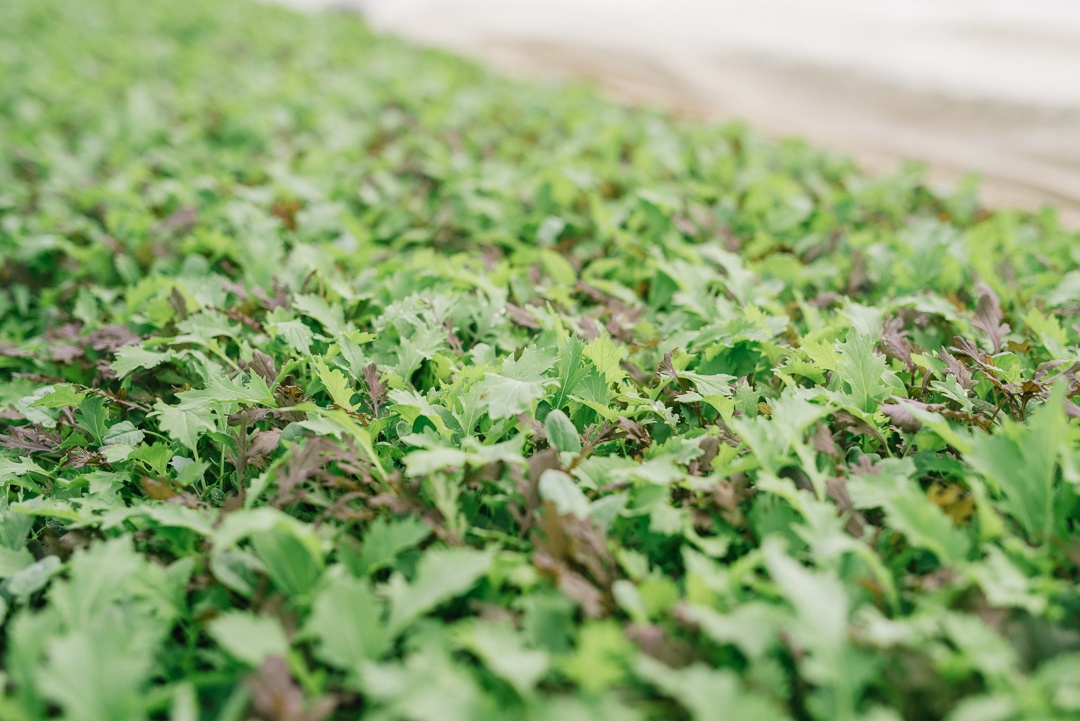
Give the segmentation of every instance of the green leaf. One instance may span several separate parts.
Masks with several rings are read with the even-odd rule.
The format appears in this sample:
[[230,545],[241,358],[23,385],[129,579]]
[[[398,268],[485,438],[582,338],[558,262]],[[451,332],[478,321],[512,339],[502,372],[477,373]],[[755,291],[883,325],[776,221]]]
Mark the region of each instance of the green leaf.
[[80,404],[88,395],[88,391],[76,391],[73,385],[68,384],[62,384],[51,387],[53,389],[32,403],[32,407],[58,408],[76,406]]
[[834,575],[824,572],[814,572],[804,567],[785,553],[782,541],[774,537],[767,540],[763,547],[764,561],[770,575],[784,596],[795,609],[800,623],[798,628],[800,637],[815,645],[834,646],[842,642],[847,633],[847,618],[850,605],[844,587]]
[[546,435],[553,446],[562,452],[577,453],[582,450],[581,438],[575,426],[561,410],[555,409],[548,413],[544,423]]
[[174,480],[175,484],[180,487],[186,487],[200,480],[210,465],[207,461],[193,461],[185,464],[181,467],[175,465],[177,460],[181,456],[174,456],[171,460],[173,465],[178,468],[178,472]]
[[350,567],[353,572],[361,576],[370,574],[392,565],[399,554],[420,544],[431,534],[431,530],[421,519],[406,517],[396,520],[389,520],[384,517],[380,517],[370,525],[363,535],[360,553]]
[[1069,342],[1068,336],[1062,327],[1057,317],[1053,315],[1043,315],[1035,306],[1031,306],[1024,317],[1024,321],[1031,330],[1038,335],[1043,344],[1050,353],[1051,357],[1064,359],[1069,357],[1067,346]]
[[388,623],[390,635],[395,636],[415,619],[440,605],[468,591],[489,571],[494,558],[493,550],[480,551],[464,548],[444,549],[434,548],[425,552],[418,563],[415,580],[407,585],[398,575],[396,583],[390,586],[391,611]]
[[559,514],[572,514],[582,518],[587,518],[589,514],[589,501],[579,487],[569,475],[561,471],[553,469],[547,469],[541,474],[538,484],[538,492],[541,499],[553,502]]
[[169,462],[173,455],[173,450],[167,442],[161,441],[148,445],[144,443],[135,448],[129,455],[130,459],[140,460],[144,462],[159,476],[164,476]]
[[197,453],[197,444],[200,437],[204,432],[210,432],[216,430],[216,425],[213,414],[209,409],[204,407],[189,409],[183,409],[173,406],[168,406],[159,400],[154,405],[155,411],[150,415],[157,416],[159,428],[194,453]]
[[505,359],[502,365],[502,375],[511,379],[529,382],[539,381],[543,379],[546,372],[556,363],[557,354],[549,349],[540,350],[533,346],[528,346],[516,359],[512,356]]
[[723,374],[703,375],[688,371],[679,371],[677,376],[690,380],[703,398],[720,397],[728,398],[733,395],[732,382],[737,379],[733,376]]
[[235,610],[223,613],[209,623],[207,630],[215,642],[237,659],[254,668],[258,668],[267,657],[274,656],[284,657],[288,653],[289,642],[279,621],[273,618]]
[[881,381],[886,369],[886,358],[875,353],[873,337],[852,331],[848,334],[848,340],[840,346],[840,358],[836,365],[841,381],[849,389],[846,395],[855,407],[865,412],[871,412],[876,409],[878,401],[884,398],[888,393],[888,387]]
[[106,462],[112,464],[119,463],[127,459],[134,450],[132,446],[122,443],[114,443],[102,447],[99,452]]
[[488,413],[492,420],[497,420],[514,417],[523,413],[530,413],[534,402],[542,397],[544,393],[544,383],[537,381],[524,381],[510,378],[497,374],[489,373],[481,383],[481,388],[487,397]]
[[326,300],[319,296],[311,294],[293,296],[292,305],[297,311],[321,323],[329,336],[337,336],[347,330],[344,319],[344,312],[341,305],[330,305]]
[[123,421],[110,427],[102,439],[104,445],[123,444],[133,447],[141,443],[145,435],[143,431],[137,429],[131,421]]
[[59,557],[54,555],[49,555],[42,558],[31,565],[12,574],[3,585],[6,592],[15,598],[25,601],[33,594],[44,588],[55,575],[61,572],[63,564]]
[[80,402],[76,419],[79,427],[88,432],[95,441],[100,444],[108,427],[108,419],[109,415],[107,401],[99,395],[89,395]]
[[1004,496],[1004,507],[1023,527],[1032,540],[1047,541],[1063,517],[1057,514],[1068,510],[1069,506],[1064,497],[1059,499],[1056,480],[1059,457],[1067,446],[1068,421],[1063,410],[1064,389],[1059,386],[1047,402],[1036,410],[1027,425],[1005,420],[995,435],[978,435],[973,439],[970,451],[965,456],[965,462],[995,484]]
[[511,625],[482,622],[472,622],[459,627],[455,635],[458,642],[475,655],[496,675],[508,683],[523,696],[530,693],[548,670],[549,664],[548,654],[542,651],[527,649],[519,633]]
[[723,614],[705,606],[691,605],[686,610],[686,616],[699,626],[702,632],[717,643],[733,645],[750,659],[759,659],[771,648],[776,645],[778,630],[785,619],[780,607],[760,601],[749,601],[738,606],[729,613]]
[[534,346],[524,350],[519,359],[508,358],[504,361],[501,374],[488,373],[480,385],[487,398],[489,416],[494,420],[513,417],[519,414],[531,412],[532,404],[544,395],[544,387],[556,381],[544,377],[544,373],[554,365],[556,358],[554,354],[548,351],[538,351]]
[[316,598],[305,631],[317,640],[316,657],[344,671],[356,673],[365,660],[377,660],[385,651],[387,630],[382,606],[367,582],[345,575],[338,575],[328,581]]
[[954,526],[952,521],[941,508],[931,502],[914,478],[915,467],[910,458],[903,461],[888,459],[874,466],[875,473],[850,477],[846,484],[856,509],[883,508],[888,526],[904,534],[910,544],[932,551],[941,561],[956,563],[964,561],[970,549],[970,541],[962,531]]
[[138,369],[152,369],[171,359],[174,355],[172,351],[151,351],[140,345],[127,345],[117,349],[115,353],[115,359],[110,366],[121,380]]
[[32,460],[24,458],[18,461],[15,461],[0,455],[0,483],[6,483],[11,481],[21,479],[25,476],[32,473],[41,475],[48,476],[48,472]]
[[131,537],[118,537],[92,546],[73,555],[70,565],[70,573],[68,582],[52,589],[49,598],[73,626],[85,625],[104,612],[110,604],[127,596],[125,585],[143,569],[146,562],[134,549]]
[[12,576],[34,564],[35,560],[33,555],[27,548],[15,549],[0,546],[0,579],[4,579]]
[[281,527],[300,540],[308,548],[308,552],[313,556],[319,555],[319,543],[310,526],[275,508],[265,506],[256,508],[245,509],[226,514],[215,528],[213,542],[214,547],[231,547],[253,534],[272,530]]
[[466,436],[471,436],[484,414],[484,405],[482,397],[482,390],[479,383],[472,383],[466,391],[457,395],[457,399],[461,406],[461,411],[454,410],[453,415]]
[[345,376],[339,369],[329,369],[323,359],[316,359],[313,364],[320,380],[333,400],[335,404],[350,411],[354,411],[358,406],[350,401],[354,392]]
[[431,422],[437,432],[444,437],[449,437],[450,433],[442,416],[427,398],[413,390],[396,389],[389,392],[388,396],[394,405],[397,413],[411,425],[415,423],[416,419],[422,417]]
[[603,375],[608,385],[617,383],[626,377],[626,373],[620,366],[621,361],[625,358],[626,352],[624,347],[615,345],[607,336],[601,335],[584,347],[584,356],[591,361],[599,373]]
[[378,336],[364,333],[354,332],[350,334],[339,334],[337,338],[337,344],[354,378],[359,378],[363,376],[364,369],[370,361],[365,356],[359,344],[373,341]]
[[424,477],[446,468],[454,468],[463,469],[470,456],[466,453],[452,448],[436,448],[432,449],[413,451],[404,456],[403,461],[406,468],[406,474],[410,477]]
[[188,529],[202,536],[207,537],[211,536],[213,529],[213,519],[211,515],[203,510],[182,506],[172,503],[151,504],[147,503],[129,509],[131,516],[144,516],[163,527]]
[[86,626],[78,628],[50,642],[46,661],[37,676],[37,684],[43,694],[64,711],[64,718],[73,721],[109,721],[144,718],[147,699],[143,692],[154,666],[156,648],[164,630],[146,620],[119,611],[106,614]]
[[301,320],[295,318],[294,320],[277,322],[271,327],[275,334],[283,339],[292,351],[297,354],[303,356],[310,354],[314,335],[310,328]]
[[576,338],[571,337],[561,342],[558,349],[557,369],[558,387],[551,402],[554,409],[562,409],[580,381],[588,374],[589,368],[582,360],[584,356],[584,344]]
[[483,696],[473,676],[464,664],[452,659],[443,643],[430,642],[408,657],[404,663],[365,664],[359,686],[373,706],[387,712],[387,718],[423,721],[430,719],[446,719],[450,721],[467,721],[484,717],[494,699]]
[[638,654],[634,646],[613,620],[589,622],[582,626],[574,654],[564,659],[559,667],[587,693],[597,693],[620,683],[628,676],[628,668]]
[[270,577],[278,588],[291,596],[305,596],[311,590],[321,574],[323,562],[321,553],[310,540],[294,533],[290,527],[285,525],[276,525],[272,528],[252,534],[250,539],[255,553],[264,564]]
[[315,413],[330,421],[335,425],[363,451],[368,461],[372,466],[372,472],[377,478],[381,478],[385,473],[374,447],[371,434],[368,429],[360,425],[357,420],[344,411],[337,409],[323,409],[311,404],[302,404],[296,409]]
[[745,689],[734,672],[728,669],[713,669],[699,663],[677,670],[670,668],[647,656],[641,655],[634,664],[636,672],[688,710],[693,721],[725,721],[732,718],[741,721],[781,721],[790,717],[782,713],[771,703],[764,698]]
[[589,368],[586,373],[577,384],[571,398],[590,407],[603,417],[610,421],[615,421],[620,417],[621,413],[618,409],[612,408],[607,405],[614,399],[610,384],[606,381],[605,377],[594,368]]
[[176,396],[181,402],[177,407],[184,410],[198,409],[211,404],[229,404],[240,403],[250,405],[259,405],[272,408],[276,406],[273,395],[264,379],[257,374],[251,374],[245,379],[240,376],[231,378],[216,376],[210,376],[205,389],[180,392]]

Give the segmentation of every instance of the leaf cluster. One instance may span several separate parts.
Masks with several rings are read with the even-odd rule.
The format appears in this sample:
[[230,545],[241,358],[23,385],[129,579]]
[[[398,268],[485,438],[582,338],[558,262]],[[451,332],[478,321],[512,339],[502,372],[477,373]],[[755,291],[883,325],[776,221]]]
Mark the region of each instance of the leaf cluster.
[[740,126],[715,127],[612,105],[588,89],[511,83],[462,60],[375,35],[352,15],[300,15],[250,1],[6,0],[0,8],[0,718],[24,721],[427,719],[947,719],[951,721],[1067,718],[1080,713],[1079,377],[1080,239],[1046,213],[986,212],[970,188],[948,196],[929,191],[915,167],[880,179],[798,141],[769,142]]

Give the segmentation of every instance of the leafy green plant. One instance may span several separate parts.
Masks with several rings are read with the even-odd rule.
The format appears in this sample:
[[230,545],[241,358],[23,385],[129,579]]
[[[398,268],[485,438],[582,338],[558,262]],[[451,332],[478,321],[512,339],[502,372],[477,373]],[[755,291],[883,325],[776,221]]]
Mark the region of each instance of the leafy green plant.
[[0,9],[0,718],[113,720],[530,719],[1050,719],[1080,715],[1078,553],[1080,236],[1058,226],[1053,213],[987,212],[969,190],[945,197],[926,189],[915,167],[880,179],[797,141],[767,142],[741,126],[716,127],[608,104],[586,88],[544,87],[503,80],[459,59],[372,34],[352,15],[300,15],[254,3],[9,0]]

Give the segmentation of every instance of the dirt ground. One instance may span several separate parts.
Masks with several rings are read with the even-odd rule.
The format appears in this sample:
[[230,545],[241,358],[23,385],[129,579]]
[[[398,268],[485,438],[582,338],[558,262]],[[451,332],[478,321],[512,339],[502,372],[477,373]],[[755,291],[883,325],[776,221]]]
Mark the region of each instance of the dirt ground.
[[284,0],[305,7],[336,6],[362,10],[373,25],[418,42],[445,47],[483,60],[504,71],[530,77],[590,79],[621,101],[665,106],[681,113],[716,120],[740,119],[772,136],[795,135],[855,157],[867,170],[886,171],[909,159],[927,164],[932,182],[946,188],[969,172],[982,176],[982,196],[988,204],[1032,208],[1055,204],[1068,224],[1080,227],[1080,3],[1073,0],[730,0],[422,0]]

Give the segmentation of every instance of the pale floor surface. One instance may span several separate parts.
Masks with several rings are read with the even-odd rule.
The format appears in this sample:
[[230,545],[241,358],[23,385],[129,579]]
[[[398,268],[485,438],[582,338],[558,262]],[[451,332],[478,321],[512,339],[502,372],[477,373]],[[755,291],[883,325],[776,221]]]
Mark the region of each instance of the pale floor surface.
[[983,176],[983,196],[990,204],[1038,207],[1049,202],[1059,206],[1070,225],[1080,225],[1080,0],[543,0],[282,0],[306,8],[333,6],[361,9],[375,26],[418,42],[445,47],[486,61],[503,71],[535,77],[589,78],[624,101],[664,105],[683,113],[719,120],[739,119],[773,136],[797,135],[854,157],[869,170],[889,170],[906,159],[927,163],[934,182],[948,186],[969,171]]

